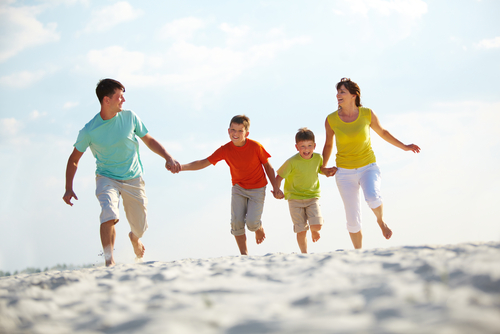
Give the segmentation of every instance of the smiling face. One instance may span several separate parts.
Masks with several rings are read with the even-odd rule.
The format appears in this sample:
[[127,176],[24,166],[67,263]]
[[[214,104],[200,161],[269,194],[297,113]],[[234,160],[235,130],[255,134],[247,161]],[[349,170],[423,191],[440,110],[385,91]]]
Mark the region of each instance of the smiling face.
[[246,129],[244,124],[231,123],[228,132],[230,139],[233,143],[234,145],[240,147],[246,144],[246,138],[248,137],[249,133]]
[[340,85],[338,88],[336,98],[337,96],[338,106],[340,107],[344,106],[345,107],[352,104],[356,105],[356,97],[358,97],[354,94],[351,94],[348,90],[344,85]]
[[311,159],[313,155],[316,145],[314,141],[310,140],[303,140],[305,141],[300,141],[295,145],[297,150],[299,151],[300,156],[304,159]]
[[107,97],[109,105],[110,109],[116,112],[118,112],[122,111],[122,106],[125,101],[124,95],[124,91],[121,89],[116,89],[114,94],[110,97]]

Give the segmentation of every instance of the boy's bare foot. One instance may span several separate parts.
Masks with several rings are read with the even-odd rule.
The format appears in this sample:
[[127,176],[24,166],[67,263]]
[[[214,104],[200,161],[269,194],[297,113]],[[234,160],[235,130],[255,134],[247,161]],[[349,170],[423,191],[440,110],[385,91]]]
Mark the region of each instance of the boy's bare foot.
[[131,231],[129,234],[129,237],[133,246],[134,250],[134,252],[137,258],[141,258],[143,257],[145,252],[145,248],[143,244],[138,237],[136,237]]
[[259,229],[255,231],[255,235],[257,244],[261,244],[264,241],[265,237],[265,233],[263,227],[260,227]]
[[312,231],[311,229],[311,233],[312,241],[314,242],[316,242],[320,239],[321,235],[320,237],[320,232],[318,231]]

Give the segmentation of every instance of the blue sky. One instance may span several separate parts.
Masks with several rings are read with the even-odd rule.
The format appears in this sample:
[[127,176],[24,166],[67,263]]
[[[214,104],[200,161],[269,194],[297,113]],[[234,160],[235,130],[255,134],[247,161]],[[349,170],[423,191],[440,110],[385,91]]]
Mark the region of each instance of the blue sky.
[[[73,188],[80,199],[71,208],[62,201],[66,163],[79,130],[100,110],[94,87],[100,78],[112,77],[122,82],[126,88],[124,108],[135,110],[155,138],[181,163],[204,158],[229,140],[227,130],[231,116],[244,113],[251,118],[250,137],[262,143],[272,156],[270,162],[277,170],[286,159],[295,153],[294,136],[297,129],[306,125],[315,132],[320,154],[324,143],[324,119],[336,109],[335,84],[343,77],[349,77],[360,85],[363,105],[373,109],[384,126],[403,142],[418,144],[423,151],[418,155],[392,147],[373,134],[372,143],[382,172],[385,219],[395,234],[389,242],[383,238],[369,209],[363,205],[364,248],[500,240],[500,221],[496,193],[499,186],[500,61],[500,2],[495,0],[425,1],[420,0],[286,1],[103,1],[79,0],[27,1],[0,0],[0,184],[0,223],[3,238],[0,247],[0,269],[12,271],[32,267],[50,267],[59,263],[74,264],[102,263],[98,218],[100,209],[94,194],[95,162],[89,150],[83,155]],[[149,200],[149,230],[145,233],[146,260],[169,261],[179,259],[238,255],[237,246],[230,232],[230,173],[224,162],[197,172],[167,173],[163,160],[140,143]],[[286,202],[275,200],[268,192],[263,217],[267,238],[259,247],[248,232],[250,254],[299,252]],[[308,245],[310,253],[352,248],[345,226],[343,207],[333,178],[320,178],[322,193],[321,203],[325,222],[320,242]],[[122,211],[115,250],[118,263],[133,261],[126,220]]]

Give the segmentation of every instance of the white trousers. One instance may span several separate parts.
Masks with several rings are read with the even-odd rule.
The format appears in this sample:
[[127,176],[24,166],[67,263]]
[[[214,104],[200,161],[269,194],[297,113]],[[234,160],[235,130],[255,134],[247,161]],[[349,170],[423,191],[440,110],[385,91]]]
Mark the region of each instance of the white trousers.
[[363,191],[365,199],[371,209],[379,207],[382,203],[382,198],[380,190],[381,186],[381,174],[376,162],[360,168],[354,169],[337,168],[336,176],[336,180],[339,191],[344,204],[347,222],[347,228],[350,233],[358,233],[361,229],[361,208],[360,187]]

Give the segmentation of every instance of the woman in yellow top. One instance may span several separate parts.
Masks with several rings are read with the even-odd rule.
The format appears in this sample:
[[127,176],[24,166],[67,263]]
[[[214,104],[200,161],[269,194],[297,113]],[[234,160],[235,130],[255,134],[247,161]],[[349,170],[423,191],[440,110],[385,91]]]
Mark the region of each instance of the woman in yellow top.
[[[361,201],[359,195],[359,188],[362,188],[367,203],[374,213],[385,238],[390,239],[393,231],[383,222],[383,208],[380,187],[381,180],[380,173],[370,141],[370,128],[374,130],[379,136],[391,144],[406,151],[420,152],[420,148],[415,144],[405,145],[383,128],[374,112],[367,108],[362,107],[360,99],[360,88],[356,83],[347,78],[343,78],[336,86],[337,90],[338,110],[328,116],[325,122],[326,139],[323,151],[323,163],[322,172],[327,176],[336,175],[336,182],[345,207],[347,226],[354,248],[358,249],[362,247],[361,216]],[[333,146],[333,139],[336,134],[336,167],[327,168]]]

